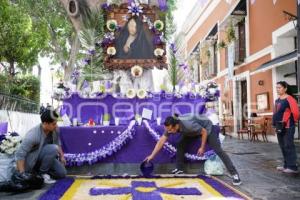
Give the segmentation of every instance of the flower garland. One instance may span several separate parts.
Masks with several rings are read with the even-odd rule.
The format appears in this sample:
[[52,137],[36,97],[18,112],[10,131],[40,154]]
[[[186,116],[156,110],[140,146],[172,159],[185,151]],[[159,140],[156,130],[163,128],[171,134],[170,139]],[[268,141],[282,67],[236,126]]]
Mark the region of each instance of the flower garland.
[[68,153],[64,154],[68,166],[75,166],[73,165],[80,166],[84,164],[84,163],[88,163],[90,165],[99,161],[100,160],[112,155],[116,152],[121,149],[121,147],[125,145],[128,140],[133,138],[134,132],[134,128],[133,128],[136,122],[135,120],[132,120],[129,125],[127,129],[112,141],[107,144],[99,149],[88,153],[77,153],[72,154]]
[[[215,155],[214,151],[212,150],[208,150],[210,151],[205,152],[203,157],[202,155],[201,157],[194,154],[185,153],[185,157],[190,160],[195,160],[193,161],[200,160],[206,160],[210,158],[211,156]],[[148,130],[151,136],[157,141],[159,140],[160,136],[156,131],[151,128],[147,120],[143,120],[143,122]],[[173,145],[168,142],[166,142],[163,147],[163,148],[173,156],[176,154],[177,150]]]

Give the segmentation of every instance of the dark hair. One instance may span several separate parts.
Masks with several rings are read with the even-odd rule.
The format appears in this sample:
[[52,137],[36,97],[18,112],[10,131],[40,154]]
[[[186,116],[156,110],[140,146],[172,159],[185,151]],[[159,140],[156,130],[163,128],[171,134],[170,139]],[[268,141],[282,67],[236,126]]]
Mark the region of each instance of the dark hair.
[[174,125],[179,124],[179,120],[178,117],[179,115],[178,114],[174,114],[174,116],[168,116],[165,120],[164,125],[167,126],[171,126],[169,125],[174,126],[176,126]]
[[279,81],[275,84],[280,85],[284,88],[287,89],[286,92],[287,94],[292,95],[292,92],[289,90],[291,89],[289,85],[286,81]]
[[55,110],[47,109],[41,114],[41,119],[42,123],[46,122],[47,123],[51,123],[57,120],[58,116],[58,115]]

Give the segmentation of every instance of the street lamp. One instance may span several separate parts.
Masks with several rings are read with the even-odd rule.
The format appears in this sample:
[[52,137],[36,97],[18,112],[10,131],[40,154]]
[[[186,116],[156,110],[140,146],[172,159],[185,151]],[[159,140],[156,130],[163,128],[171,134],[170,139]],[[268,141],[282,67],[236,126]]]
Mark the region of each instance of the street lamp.
[[52,67],[50,68],[51,74],[51,87],[52,91],[51,98],[51,105],[53,108],[53,96],[54,90],[53,86],[54,88],[53,78],[54,68]]

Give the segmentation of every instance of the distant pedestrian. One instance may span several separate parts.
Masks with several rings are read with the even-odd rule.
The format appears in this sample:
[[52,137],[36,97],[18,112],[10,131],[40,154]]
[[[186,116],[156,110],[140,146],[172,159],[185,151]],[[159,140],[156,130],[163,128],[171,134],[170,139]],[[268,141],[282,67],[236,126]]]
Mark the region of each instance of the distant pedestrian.
[[297,158],[294,140],[295,129],[295,125],[299,119],[299,111],[297,102],[292,96],[287,93],[288,85],[285,81],[277,82],[276,88],[279,98],[275,102],[274,112],[273,117],[273,123],[272,123],[276,130],[279,145],[283,154],[284,162],[282,166],[278,166],[276,170],[286,173],[298,173]]
[[42,103],[40,107],[40,112],[38,113],[42,114],[46,109]]

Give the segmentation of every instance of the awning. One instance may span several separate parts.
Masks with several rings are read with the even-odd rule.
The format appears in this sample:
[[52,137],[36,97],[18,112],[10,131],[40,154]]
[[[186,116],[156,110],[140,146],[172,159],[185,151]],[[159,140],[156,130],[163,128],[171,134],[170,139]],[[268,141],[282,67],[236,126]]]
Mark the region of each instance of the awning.
[[297,50],[295,50],[293,51],[288,53],[277,57],[263,64],[257,68],[254,72],[256,73],[261,71],[265,71],[273,68],[279,66],[290,63],[296,60],[297,60]]

